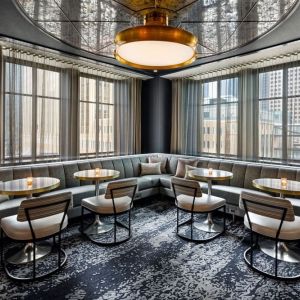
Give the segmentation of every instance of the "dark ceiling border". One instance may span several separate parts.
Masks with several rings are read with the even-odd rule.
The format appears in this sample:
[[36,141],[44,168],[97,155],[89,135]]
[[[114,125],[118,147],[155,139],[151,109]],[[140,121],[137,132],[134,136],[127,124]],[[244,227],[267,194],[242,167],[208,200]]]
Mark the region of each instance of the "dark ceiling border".
[[[202,58],[197,59],[192,65],[178,69],[174,70],[163,71],[158,74],[161,76],[172,74],[178,72],[196,68],[202,65],[227,59],[235,57],[239,57],[243,56],[274,47],[290,43],[296,41],[300,40],[300,37],[289,40],[284,41],[279,43],[260,47],[253,50],[245,50],[243,53],[243,49],[254,43],[263,40],[267,36],[273,33],[277,29],[282,26],[285,22],[297,12],[298,9],[300,13],[300,0],[296,0],[291,9],[283,15],[279,22],[274,25],[266,32],[258,36],[252,40],[244,44],[240,47],[237,47],[228,51],[223,52]],[[241,53],[233,53],[237,51],[241,51]]]
[[9,35],[1,34],[0,37],[4,37],[34,45],[40,47],[49,49],[57,52],[64,53],[71,56],[80,58],[84,58],[89,60],[93,60],[97,62],[106,64],[111,65],[124,70],[132,72],[136,72],[136,73],[153,77],[156,76],[151,72],[144,70],[135,69],[128,66],[123,65],[113,58],[99,54],[95,54],[91,52],[72,45],[72,44],[61,40],[45,30],[40,26],[33,21],[25,12],[23,8],[18,4],[16,0],[11,0],[12,3],[21,16],[33,26],[37,29],[43,34],[54,40],[66,45],[78,51],[79,55],[72,53],[73,52],[59,50],[53,47],[42,45],[44,44],[30,42],[27,40],[13,37]]

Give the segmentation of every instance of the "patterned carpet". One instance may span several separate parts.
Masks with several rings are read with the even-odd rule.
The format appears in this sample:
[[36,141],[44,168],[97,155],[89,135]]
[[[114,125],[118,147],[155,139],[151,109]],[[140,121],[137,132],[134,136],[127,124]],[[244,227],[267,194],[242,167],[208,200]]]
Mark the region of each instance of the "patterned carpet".
[[243,253],[249,242],[249,236],[240,222],[230,225],[226,234],[206,244],[196,244],[185,241],[177,237],[175,233],[176,213],[173,202],[167,200],[162,202],[155,201],[140,203],[133,210],[133,236],[127,243],[113,247],[99,247],[85,239],[78,233],[78,223],[71,224],[63,236],[63,246],[68,255],[67,265],[58,273],[44,280],[38,282],[17,284],[8,280],[2,269],[0,273],[0,299],[7,299],[117,299],[136,299],[140,300],[153,299],[277,299],[300,299],[300,281],[291,283],[277,281],[269,279],[251,271],[246,265],[243,259]]

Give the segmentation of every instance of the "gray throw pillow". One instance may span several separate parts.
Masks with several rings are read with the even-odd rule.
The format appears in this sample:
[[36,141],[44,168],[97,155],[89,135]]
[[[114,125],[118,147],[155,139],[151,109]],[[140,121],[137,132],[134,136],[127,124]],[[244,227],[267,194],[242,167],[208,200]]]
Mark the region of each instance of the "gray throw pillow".
[[179,177],[183,178],[185,177],[186,169],[185,170],[186,166],[187,165],[195,167],[197,166],[198,160],[196,159],[178,159],[178,162],[175,177]]
[[157,156],[159,157],[151,156],[149,158],[149,163],[156,163],[160,162],[161,164],[161,173],[166,173],[166,167],[167,161],[167,157]]
[[199,168],[197,167],[192,166],[188,165],[185,165],[185,177],[183,178],[187,179],[194,180],[196,179],[191,177],[188,175],[188,172]]
[[141,176],[146,175],[157,175],[161,174],[161,163],[159,162],[157,163],[140,163],[141,171]]

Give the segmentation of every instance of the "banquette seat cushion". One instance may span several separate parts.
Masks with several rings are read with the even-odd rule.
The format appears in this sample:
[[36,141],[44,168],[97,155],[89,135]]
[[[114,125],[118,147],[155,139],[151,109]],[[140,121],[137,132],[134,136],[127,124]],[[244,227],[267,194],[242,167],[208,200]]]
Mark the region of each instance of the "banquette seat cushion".
[[216,196],[225,198],[228,204],[238,205],[240,197],[240,193],[243,191],[250,191],[258,195],[267,195],[266,193],[256,190],[249,189],[245,188],[231,186],[221,185],[216,185],[212,187],[212,194]]
[[[80,212],[81,199],[95,196],[95,186],[93,182],[89,181],[80,181],[74,178],[74,173],[81,170],[100,168],[114,169],[120,172],[120,177],[116,180],[124,178],[137,178],[138,182],[138,188],[135,199],[143,198],[154,195],[161,194],[174,197],[174,194],[171,188],[171,176],[174,176],[176,172],[179,158],[190,159],[195,159],[195,157],[181,155],[163,154],[141,154],[139,155],[130,155],[122,157],[115,157],[91,159],[68,162],[52,163],[47,163],[40,165],[36,165],[9,167],[0,168],[0,181],[7,181],[32,176],[36,177],[39,176],[54,177],[60,179],[60,185],[58,189],[47,193],[48,194],[54,194],[62,190],[71,191],[73,195],[73,202],[74,208],[70,211],[70,216],[78,216]],[[233,173],[233,178],[229,180],[213,182],[212,194],[217,197],[225,198],[227,206],[238,210],[239,195],[242,190],[249,190],[257,192],[259,194],[264,193],[255,189],[252,184],[252,180],[260,177],[277,178],[285,177],[291,180],[296,180],[300,181],[300,169],[288,167],[236,161],[231,160],[213,159],[201,157],[196,157],[197,161],[197,167],[220,169],[228,171]],[[166,174],[140,176],[140,163],[147,163],[150,156],[159,156],[167,158],[166,169]],[[25,198],[16,198],[10,197],[10,199],[4,198],[0,198],[0,218],[11,215],[16,214],[20,203]],[[295,215],[300,215],[300,199],[291,197],[291,200],[295,206]],[[100,184],[100,194],[104,193],[107,183],[106,181]],[[207,193],[207,183],[200,183],[203,193]]]

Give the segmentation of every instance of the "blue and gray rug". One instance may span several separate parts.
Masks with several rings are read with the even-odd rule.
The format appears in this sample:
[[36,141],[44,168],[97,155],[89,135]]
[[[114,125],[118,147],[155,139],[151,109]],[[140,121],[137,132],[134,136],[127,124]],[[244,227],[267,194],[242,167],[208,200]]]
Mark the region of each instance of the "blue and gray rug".
[[[268,279],[250,270],[246,265],[243,259],[243,253],[249,243],[249,235],[244,229],[242,222],[229,226],[226,234],[206,244],[195,244],[181,239],[175,235],[176,217],[176,211],[173,202],[152,202],[134,208],[132,216],[133,237],[126,243],[113,247],[100,247],[83,238],[78,231],[78,224],[71,224],[63,236],[63,246],[68,255],[67,265],[59,272],[44,280],[32,283],[16,283],[8,280],[3,271],[0,272],[0,299],[73,299],[136,299],[140,300],[153,299],[269,299],[300,299],[300,282],[287,283]],[[259,258],[264,264],[266,258]]]

